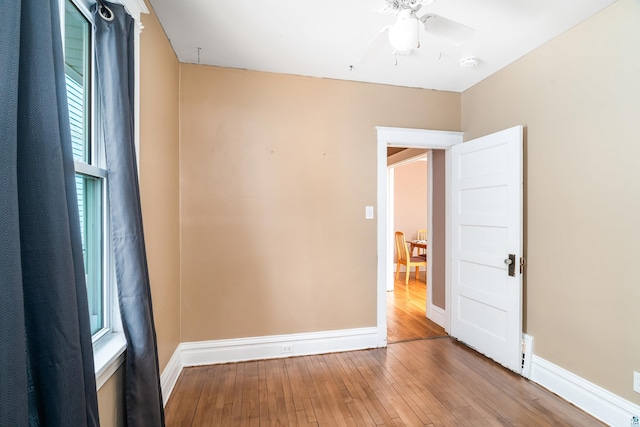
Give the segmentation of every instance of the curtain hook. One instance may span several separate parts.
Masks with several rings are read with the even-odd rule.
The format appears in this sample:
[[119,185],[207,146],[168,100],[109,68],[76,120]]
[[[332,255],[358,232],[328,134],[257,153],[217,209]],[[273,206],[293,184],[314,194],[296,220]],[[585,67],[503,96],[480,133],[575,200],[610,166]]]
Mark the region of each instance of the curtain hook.
[[100,0],[97,1],[98,5],[98,11],[100,15],[104,20],[109,21],[113,21],[114,17],[114,15],[110,8],[106,6],[104,2]]

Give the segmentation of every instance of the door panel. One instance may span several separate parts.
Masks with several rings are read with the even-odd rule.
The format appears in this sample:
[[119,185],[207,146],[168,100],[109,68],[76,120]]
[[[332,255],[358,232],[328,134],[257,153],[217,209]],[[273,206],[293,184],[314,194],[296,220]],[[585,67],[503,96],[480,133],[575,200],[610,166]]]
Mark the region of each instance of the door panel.
[[505,258],[514,253],[517,261],[522,255],[522,127],[519,126],[452,147],[452,209],[451,335],[512,370],[521,372],[522,296],[522,280],[517,267],[515,277],[509,277]]

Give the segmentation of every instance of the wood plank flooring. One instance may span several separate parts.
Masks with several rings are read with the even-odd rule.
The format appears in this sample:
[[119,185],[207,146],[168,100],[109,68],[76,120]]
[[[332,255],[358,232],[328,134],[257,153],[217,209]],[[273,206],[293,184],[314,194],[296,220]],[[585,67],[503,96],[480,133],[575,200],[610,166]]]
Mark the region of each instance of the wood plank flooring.
[[415,280],[414,272],[410,276],[408,287],[405,286],[405,274],[401,272],[394,284],[394,292],[387,292],[387,339],[389,343],[411,340],[447,336],[445,330],[434,322],[426,318],[426,292],[427,286],[424,281],[425,273],[421,274],[419,282]]
[[458,426],[600,426],[604,425],[553,394],[498,365],[450,338],[444,337],[391,344],[385,349],[379,349],[187,368],[183,370],[165,410],[167,426]]
[[387,294],[388,327],[388,348],[186,368],[182,372],[165,409],[167,426],[388,426],[599,426],[604,425],[553,394],[500,366],[447,336],[443,329],[425,317],[425,283],[411,278],[407,289],[402,274],[393,291]]

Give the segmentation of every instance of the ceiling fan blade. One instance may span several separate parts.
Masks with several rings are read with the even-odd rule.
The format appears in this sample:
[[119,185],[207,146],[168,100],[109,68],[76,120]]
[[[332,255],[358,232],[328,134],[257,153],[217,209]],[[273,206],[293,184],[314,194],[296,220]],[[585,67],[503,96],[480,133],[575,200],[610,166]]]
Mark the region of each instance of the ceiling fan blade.
[[428,14],[418,19],[420,19],[424,24],[425,30],[426,32],[442,39],[456,46],[460,46],[468,41],[476,34],[474,29],[457,22],[441,16],[433,14]]
[[360,64],[369,62],[373,60],[384,46],[388,43],[388,33],[390,26],[386,26],[379,31],[372,39],[365,49],[361,53],[358,57],[355,63]]

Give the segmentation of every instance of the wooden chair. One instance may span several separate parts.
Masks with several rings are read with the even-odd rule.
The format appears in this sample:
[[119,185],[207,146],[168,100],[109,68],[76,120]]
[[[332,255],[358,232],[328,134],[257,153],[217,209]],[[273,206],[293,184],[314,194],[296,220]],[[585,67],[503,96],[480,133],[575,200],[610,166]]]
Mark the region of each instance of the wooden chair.
[[397,252],[396,280],[398,279],[400,270],[400,265],[405,265],[406,269],[405,285],[408,286],[408,284],[411,267],[416,267],[416,280],[419,280],[419,267],[427,265],[425,258],[418,256],[412,256],[409,252],[403,232],[395,232],[395,237]]
[[[418,229],[416,233],[416,240],[426,241],[427,239],[427,230],[425,229]],[[418,248],[418,256],[420,256],[424,258],[426,258],[426,249],[420,248]]]

